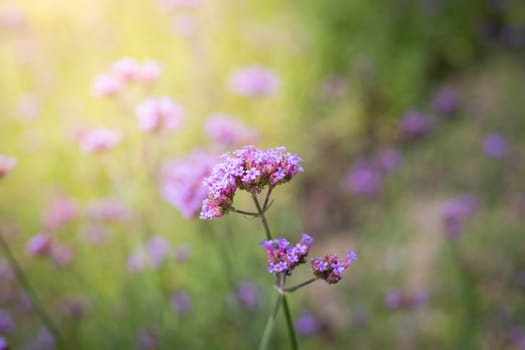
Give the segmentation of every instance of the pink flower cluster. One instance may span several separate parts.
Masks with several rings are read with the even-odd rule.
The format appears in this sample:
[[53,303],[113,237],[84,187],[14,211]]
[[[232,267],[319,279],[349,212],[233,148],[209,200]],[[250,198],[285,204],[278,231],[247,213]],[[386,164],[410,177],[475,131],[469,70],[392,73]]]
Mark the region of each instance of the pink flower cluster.
[[162,96],[160,97],[150,97],[138,105],[135,110],[135,113],[137,117],[139,129],[143,131],[158,131],[164,129],[173,129],[179,127],[184,117],[184,108],[178,103],[174,101],[169,97]]
[[82,149],[87,152],[92,153],[101,152],[110,149],[114,147],[121,141],[122,137],[122,132],[118,129],[98,128],[94,128],[89,130],[81,132],[78,136],[78,141]]
[[474,214],[478,206],[478,201],[476,197],[471,194],[464,194],[444,202],[441,206],[441,215],[446,232],[452,238],[456,238],[462,234],[463,232],[468,218]]
[[173,158],[166,163],[164,167],[161,189],[162,196],[171,204],[180,211],[184,217],[190,218],[196,215],[199,211],[203,201],[207,195],[207,189],[203,182],[204,178],[208,177],[212,172],[213,167],[217,161],[217,156],[213,154],[200,151],[196,151],[184,157]]
[[74,201],[64,195],[60,194],[55,197],[48,203],[44,212],[42,216],[42,223],[46,231],[54,231],[58,230],[78,217],[78,212],[77,207]]
[[266,252],[266,256],[268,271],[274,273],[286,273],[287,275],[291,275],[293,269],[298,265],[306,262],[306,256],[308,255],[313,239],[307,233],[302,233],[302,240],[293,247],[290,242],[283,238],[279,238],[271,240],[266,240],[261,243]]
[[355,252],[350,249],[347,254],[344,258],[339,259],[335,254],[327,254],[324,258],[320,257],[315,257],[311,259],[311,265],[315,276],[326,281],[330,284],[336,283],[340,281],[342,277],[342,273],[350,266],[353,261],[357,260],[357,256]]
[[205,133],[216,143],[227,147],[232,146],[238,146],[246,144],[252,144],[256,142],[258,138],[258,132],[255,128],[250,127],[228,115],[220,114],[212,114],[205,120],[204,129]]
[[17,163],[17,159],[13,157],[7,156],[0,154],[0,179],[6,176],[12,169],[16,164]]
[[135,82],[150,84],[156,81],[160,75],[161,71],[160,65],[155,60],[146,60],[141,63],[130,57],[124,57],[113,64],[108,72],[103,73],[96,76],[92,86],[93,94],[98,97],[109,97],[114,96],[117,94],[129,84]]
[[67,265],[73,258],[73,250],[68,244],[57,242],[50,234],[44,233],[40,233],[31,237],[26,244],[26,251],[29,256],[36,257],[38,256],[51,258],[54,263],[59,266]]
[[254,65],[241,68],[238,69],[231,74],[229,82],[233,92],[240,95],[253,97],[256,96],[265,96],[273,94],[279,89],[280,81],[276,73],[270,69],[259,65]]
[[289,181],[299,172],[304,170],[299,164],[302,160],[298,155],[287,152],[285,147],[279,147],[268,149],[259,149],[252,146],[247,146],[231,153],[222,154],[220,163],[215,165],[211,175],[203,181],[207,187],[207,197],[202,204],[201,219],[210,219],[223,216],[231,209],[235,193],[238,189],[257,194],[267,186],[271,188]]

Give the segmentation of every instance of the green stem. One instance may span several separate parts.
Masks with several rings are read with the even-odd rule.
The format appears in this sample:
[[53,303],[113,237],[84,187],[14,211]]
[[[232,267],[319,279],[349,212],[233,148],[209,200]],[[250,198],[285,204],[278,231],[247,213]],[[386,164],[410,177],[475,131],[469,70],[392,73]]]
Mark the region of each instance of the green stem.
[[256,195],[252,192],[252,198],[255,204],[258,213],[264,228],[267,240],[272,240],[272,236],[264,211],[261,206],[258,200]]
[[51,318],[47,313],[37,296],[29,281],[11,250],[7,242],[0,232],[0,244],[5,252],[10,264],[13,269],[18,281],[29,297],[30,297],[33,307],[43,323],[52,334],[57,343],[59,349],[64,349],[64,343],[60,332],[53,322]]
[[296,290],[312,283],[318,280],[319,279],[314,277],[304,282],[292,287],[288,288],[284,288],[283,291],[286,292],[292,292]]
[[274,325],[276,317],[283,300],[284,295],[280,293],[279,293],[277,297],[277,299],[275,303],[274,308],[267,321],[261,341],[258,348],[259,350],[263,350],[267,349],[268,345]]
[[[293,350],[298,350],[298,345],[292,320],[286,296],[283,293],[282,297],[282,301],[288,330],[289,336]],[[267,239],[270,240],[272,239],[272,235],[266,218],[265,213],[258,200],[256,195],[252,192],[252,198],[257,209],[260,218],[264,228]],[[285,276],[281,276],[279,286],[280,290],[283,290]],[[269,199],[269,192],[265,200],[265,204],[267,204]]]
[[292,348],[294,350],[298,350],[298,345],[294,327],[291,316],[287,300],[286,295],[283,295],[283,307],[285,315],[286,321],[287,326],[290,339]]

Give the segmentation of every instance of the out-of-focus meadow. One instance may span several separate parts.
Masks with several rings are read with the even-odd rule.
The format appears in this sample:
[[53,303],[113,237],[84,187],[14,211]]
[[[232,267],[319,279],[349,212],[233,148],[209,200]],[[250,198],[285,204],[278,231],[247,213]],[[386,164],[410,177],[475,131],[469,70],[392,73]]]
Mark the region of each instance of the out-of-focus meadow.
[[[313,254],[356,252],[360,256],[335,287],[319,281],[290,295],[290,304],[301,349],[525,349],[525,4],[518,0],[304,0],[300,1],[170,0],[1,0],[0,7],[0,232],[42,305],[38,306],[3,249],[0,256],[0,349],[51,349],[251,349],[257,347],[276,293],[260,244],[265,235],[258,221],[231,213],[215,220],[199,220],[203,181],[220,154],[250,144],[260,147],[284,146],[303,157],[304,172],[273,191],[273,203],[267,214],[274,232],[295,242],[302,231],[314,237]],[[269,347],[286,350],[288,343],[283,316],[279,317]],[[64,339],[60,343],[38,313],[43,308]],[[236,208],[253,210],[248,194],[236,195]],[[298,283],[309,277],[306,267],[290,278]]]

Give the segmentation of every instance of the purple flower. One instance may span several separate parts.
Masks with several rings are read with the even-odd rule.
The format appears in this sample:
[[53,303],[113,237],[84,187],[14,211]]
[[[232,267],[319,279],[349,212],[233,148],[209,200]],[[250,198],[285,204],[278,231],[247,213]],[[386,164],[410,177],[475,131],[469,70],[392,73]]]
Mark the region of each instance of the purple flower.
[[174,291],[171,296],[171,306],[176,313],[180,314],[184,314],[188,312],[190,310],[191,306],[191,301],[190,297],[188,293],[184,291],[179,289],[179,290]]
[[270,149],[259,149],[252,146],[246,146],[245,148],[229,153],[223,154],[219,163],[215,165],[211,175],[204,180],[207,190],[207,198],[203,201],[200,219],[210,219],[223,216],[231,209],[235,193],[238,189],[257,194],[267,186],[272,188],[280,184],[288,182],[299,172],[304,170],[299,164],[302,160],[298,155],[287,152],[285,147],[278,147]]
[[257,306],[259,302],[261,297],[260,292],[256,285],[253,282],[245,281],[239,283],[237,287],[237,297],[241,305],[247,309],[253,309]]
[[294,246],[292,246],[285,238],[279,238],[271,240],[265,240],[261,242],[266,252],[266,257],[268,269],[269,272],[276,273],[283,272],[290,276],[294,267],[305,262],[306,262],[306,256],[308,255],[313,239],[307,234],[303,232],[301,241]]
[[441,215],[446,231],[451,238],[456,238],[463,232],[464,228],[465,222],[475,211],[478,204],[477,198],[470,194],[465,194],[445,202],[441,206]]
[[8,312],[1,310],[0,311],[0,334],[11,333],[14,329],[14,322],[12,317]]
[[427,135],[431,131],[432,127],[432,122],[430,116],[418,111],[414,110],[409,110],[404,114],[399,122],[399,128],[402,136],[406,139],[414,139],[422,137]]
[[184,117],[184,108],[180,104],[165,96],[159,97],[150,97],[136,107],[135,112],[138,122],[138,126],[141,131],[158,131],[164,129],[174,129],[180,126]]
[[314,334],[318,332],[320,327],[318,322],[316,318],[315,318],[313,314],[303,309],[299,314],[295,321],[295,325],[298,332],[304,335],[310,335]]
[[162,71],[162,67],[155,61],[150,59],[145,61],[139,66],[137,74],[137,79],[145,83],[150,84],[156,81],[159,77]]
[[78,211],[75,202],[71,199],[61,194],[59,194],[53,198],[47,206],[42,218],[42,222],[44,227],[48,230],[54,231],[59,229],[68,223],[76,219],[78,215]]
[[379,151],[375,158],[375,162],[380,166],[381,170],[387,173],[390,173],[394,171],[398,168],[401,161],[402,156],[399,150],[395,148],[390,147],[388,148],[384,148]]
[[174,158],[168,161],[164,166],[161,188],[161,194],[169,203],[179,210],[185,218],[190,218],[195,216],[201,208],[202,203],[207,196],[208,192],[203,180],[211,174],[213,167],[217,162],[217,156],[213,154],[200,151],[195,151],[187,156]]
[[120,92],[123,87],[122,81],[113,75],[107,73],[103,73],[96,76],[93,82],[92,87],[92,94],[96,97],[112,97],[116,95]]
[[240,95],[249,96],[260,96],[271,95],[279,88],[280,82],[278,76],[271,70],[265,67],[256,65],[241,68],[233,72],[230,77],[230,84],[232,91]]
[[149,350],[153,350],[158,348],[159,346],[159,340],[157,335],[153,332],[149,330],[144,330],[139,333],[137,337],[137,341],[139,349]]
[[152,267],[157,268],[161,267],[166,257],[169,253],[171,249],[168,241],[164,238],[160,236],[153,236],[148,239],[147,245],[147,250],[149,258],[150,263]]
[[6,176],[12,169],[16,164],[17,163],[17,159],[16,158],[7,156],[0,154],[0,179]]
[[375,196],[381,192],[383,185],[383,178],[381,173],[373,161],[362,159],[355,162],[348,171],[344,180],[344,187],[351,193],[357,195],[362,195],[371,197]]
[[4,337],[0,335],[0,350],[9,350],[9,347],[7,341]]
[[435,111],[444,116],[450,116],[454,115],[457,111],[461,102],[461,98],[457,90],[450,86],[444,86],[436,93],[432,99],[432,106]]
[[323,258],[319,257],[315,257],[311,259],[311,265],[313,272],[316,277],[324,280],[330,284],[338,283],[342,278],[342,273],[351,265],[353,261],[357,260],[357,256],[355,252],[351,250],[349,250],[344,258],[338,259],[335,254],[328,254]]
[[146,256],[142,250],[138,249],[128,257],[127,263],[128,269],[132,272],[137,272],[143,270],[145,266],[146,260]]
[[404,293],[397,290],[390,290],[385,297],[385,305],[392,309],[412,309],[425,306],[427,303],[427,291],[421,290],[411,293]]
[[509,146],[507,139],[503,135],[496,133],[489,133],[484,137],[482,146],[484,151],[486,155],[492,158],[503,158],[507,154]]
[[212,114],[205,120],[204,130],[207,135],[216,143],[227,147],[238,146],[255,143],[258,138],[258,133],[256,129],[248,126],[230,116],[222,114]]
[[96,153],[105,151],[114,147],[120,142],[122,138],[122,132],[118,129],[95,128],[82,132],[79,136],[79,142],[80,146],[84,151],[92,153]]
[[61,243],[63,244],[53,244],[50,254],[53,261],[57,266],[64,266],[68,264],[73,260],[74,254],[72,249],[69,245],[65,244]]
[[104,221],[108,222],[115,221],[125,221],[129,219],[131,215],[130,211],[125,205],[125,204],[118,200],[113,198],[102,198],[92,203],[90,207],[90,216],[94,219],[100,221]]
[[33,236],[29,239],[26,245],[26,251],[28,255],[33,256],[41,256],[46,255],[51,252],[52,245],[52,241],[49,235],[44,233],[40,233]]
[[35,348],[44,350],[45,349],[53,349],[55,346],[55,340],[53,334],[46,328],[42,328],[35,338],[34,343]]

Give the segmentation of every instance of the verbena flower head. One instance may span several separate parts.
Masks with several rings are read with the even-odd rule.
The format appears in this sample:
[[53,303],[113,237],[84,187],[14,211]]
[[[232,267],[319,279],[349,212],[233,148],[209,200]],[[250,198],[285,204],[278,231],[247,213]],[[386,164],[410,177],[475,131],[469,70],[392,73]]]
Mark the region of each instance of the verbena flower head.
[[360,195],[372,197],[380,193],[383,187],[383,178],[379,168],[372,159],[359,159],[353,163],[344,180],[344,187],[351,193],[355,195]]
[[178,289],[173,292],[170,299],[170,303],[173,310],[178,314],[183,314],[188,313],[191,307],[191,298],[189,294],[185,291],[181,289]]
[[478,201],[476,197],[470,194],[465,194],[444,202],[441,206],[441,215],[447,234],[452,238],[457,238],[464,230],[465,223],[470,216],[473,215],[478,205]]
[[28,241],[26,245],[26,251],[28,255],[33,256],[41,256],[46,255],[50,253],[52,248],[52,240],[50,235],[44,233],[40,233],[31,237]]
[[158,62],[150,59],[149,59],[142,62],[138,68],[137,75],[137,79],[142,82],[147,83],[152,83],[156,81],[159,77],[162,71],[162,68]]
[[401,133],[404,138],[409,139],[413,139],[420,138],[427,135],[431,131],[432,127],[432,122],[431,117],[419,111],[413,110],[409,110],[404,114],[399,122],[399,128]]
[[459,93],[456,89],[451,86],[444,86],[436,93],[432,99],[432,108],[443,116],[453,116],[457,111],[460,105],[461,97]]
[[79,140],[80,146],[84,151],[93,153],[97,152],[101,152],[110,149],[114,147],[120,142],[122,138],[122,134],[120,130],[116,129],[99,128],[95,128],[81,133],[79,136]]
[[111,74],[103,73],[96,76],[93,82],[92,87],[92,92],[95,97],[110,97],[114,96],[120,92],[123,86],[123,82]]
[[279,238],[271,240],[265,240],[261,242],[266,252],[267,267],[269,272],[276,273],[286,273],[287,275],[291,275],[292,270],[298,265],[306,262],[306,256],[308,255],[313,239],[307,233],[302,233],[302,238],[300,242],[293,246],[285,238]]
[[350,266],[353,261],[357,260],[357,256],[355,252],[351,250],[349,250],[346,257],[338,259],[338,257],[334,254],[328,254],[323,258],[319,257],[315,257],[311,259],[311,265],[313,272],[316,277],[324,280],[330,284],[336,283],[340,281],[342,277],[342,273]]
[[320,328],[320,324],[312,313],[303,309],[299,314],[295,321],[296,328],[298,332],[304,335],[310,335],[314,334],[318,332]]
[[143,131],[158,131],[164,129],[173,129],[180,126],[184,117],[184,108],[178,103],[174,101],[169,97],[165,96],[159,97],[150,97],[136,107],[135,113],[137,117],[139,129]]
[[47,205],[45,210],[42,216],[42,223],[46,230],[50,231],[54,231],[59,229],[76,219],[78,216],[78,212],[77,207],[74,201],[63,194],[59,194],[52,198]]
[[119,80],[124,83],[128,83],[137,79],[139,72],[140,68],[140,64],[133,58],[129,57],[125,57],[118,60],[112,65],[111,70],[111,75]]
[[230,77],[230,84],[232,91],[240,95],[249,96],[264,96],[273,94],[279,88],[280,82],[278,76],[272,70],[262,66],[256,65],[241,68],[233,72]]
[[1,310],[0,311],[0,334],[4,334],[9,333],[13,331],[15,327],[13,318],[12,317],[7,311]]
[[7,156],[0,154],[0,179],[7,175],[17,163],[17,159],[13,157]]
[[231,146],[238,146],[246,144],[251,144],[256,142],[258,138],[258,133],[256,129],[248,126],[230,116],[222,114],[212,114],[206,119],[204,127],[205,132],[214,142],[228,147]]
[[259,149],[252,146],[247,146],[242,149],[222,155],[221,160],[213,169],[212,174],[203,181],[207,187],[207,197],[202,204],[201,219],[210,219],[223,216],[231,209],[235,193],[238,189],[257,194],[267,186],[272,187],[288,182],[299,172],[304,170],[299,164],[302,160],[298,155],[287,152],[285,147],[279,147],[268,149]]
[[489,133],[484,137],[482,145],[484,153],[488,156],[492,158],[503,158],[507,154],[509,146],[506,138],[502,135],[498,133]]
[[4,337],[0,335],[0,350],[9,350],[9,347],[7,341]]
[[199,211],[202,205],[203,200],[207,197],[207,188],[202,181],[211,174],[218,157],[214,154],[202,151],[195,151],[185,156],[173,158],[164,165],[161,189],[162,196],[172,205],[179,210],[185,218],[190,218],[195,216]]

